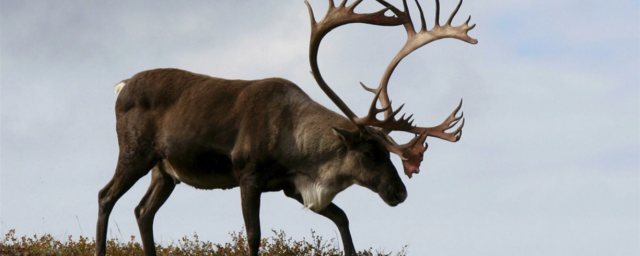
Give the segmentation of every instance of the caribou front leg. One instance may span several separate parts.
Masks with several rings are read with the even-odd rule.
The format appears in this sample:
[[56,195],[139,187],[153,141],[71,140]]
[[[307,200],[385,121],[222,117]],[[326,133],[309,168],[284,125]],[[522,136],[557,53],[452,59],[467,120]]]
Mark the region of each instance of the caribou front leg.
[[240,181],[240,185],[242,206],[242,210],[246,229],[249,248],[249,256],[258,256],[258,253],[261,236],[259,215],[261,191],[258,181],[253,174],[255,173],[256,164],[249,164],[241,171],[249,177],[243,177]]
[[[332,203],[326,207],[322,210],[317,213],[329,219],[334,222],[338,229],[340,233],[343,244],[344,250],[344,255],[348,256],[355,255],[356,251],[354,246],[350,232],[349,226],[349,222],[347,217],[343,210],[336,205]],[[303,200],[300,194],[296,194],[290,190],[285,190],[284,192],[286,196],[294,199],[303,204]]]

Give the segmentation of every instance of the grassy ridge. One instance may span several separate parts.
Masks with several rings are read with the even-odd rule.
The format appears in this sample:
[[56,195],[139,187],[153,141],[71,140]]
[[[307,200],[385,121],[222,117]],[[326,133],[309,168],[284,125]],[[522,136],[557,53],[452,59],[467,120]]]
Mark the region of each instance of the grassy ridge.
[[[0,242],[0,255],[31,255],[64,256],[71,255],[76,256],[85,255],[89,256],[94,255],[95,239],[81,236],[76,240],[70,235],[66,241],[61,241],[48,234],[39,237],[35,235],[31,237],[24,236],[19,238],[15,237],[15,230],[10,230]],[[260,251],[261,256],[338,256],[342,255],[335,238],[328,240],[324,240],[313,231],[311,231],[311,240],[294,241],[283,232],[273,230],[273,236],[262,240]],[[166,246],[156,245],[156,249],[159,255],[185,256],[189,255],[202,256],[244,256],[248,254],[248,249],[244,232],[231,232],[231,241],[224,244],[218,244],[200,240],[196,234],[189,238],[185,236],[176,243],[172,243]],[[107,241],[107,255],[143,255],[142,245],[135,241],[135,237],[131,236],[131,241],[124,241],[114,238]],[[396,254],[370,249],[357,252],[362,256],[406,256],[407,246]]]

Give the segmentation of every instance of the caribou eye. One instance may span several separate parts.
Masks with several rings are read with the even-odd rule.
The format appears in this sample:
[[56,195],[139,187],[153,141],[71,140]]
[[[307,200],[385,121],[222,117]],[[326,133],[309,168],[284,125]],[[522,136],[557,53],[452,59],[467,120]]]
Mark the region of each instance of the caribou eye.
[[374,159],[374,157],[372,153],[367,151],[363,152],[363,153],[366,157],[370,159]]

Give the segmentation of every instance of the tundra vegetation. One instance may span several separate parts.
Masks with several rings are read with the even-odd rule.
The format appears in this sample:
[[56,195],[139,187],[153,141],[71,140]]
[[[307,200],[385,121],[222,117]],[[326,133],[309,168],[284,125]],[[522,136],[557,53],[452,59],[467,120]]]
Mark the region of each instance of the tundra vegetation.
[[[55,256],[60,255],[87,256],[95,254],[95,239],[82,236],[76,238],[70,235],[62,238],[57,238],[50,234],[17,237],[15,230],[11,229],[0,242],[0,255],[34,255]],[[342,255],[338,242],[335,238],[325,240],[312,230],[310,240],[303,239],[299,241],[287,236],[283,231],[272,230],[273,235],[268,238],[263,238],[260,244],[260,255],[265,256],[337,256]],[[185,256],[189,255],[200,256],[243,256],[249,253],[246,237],[243,231],[230,233],[231,241],[223,244],[219,244],[200,240],[197,233],[190,237],[186,236],[176,241],[157,243],[156,248],[158,255]],[[123,238],[114,237],[107,240],[107,255],[144,255],[143,246],[135,240],[135,236],[131,236],[129,241]],[[369,256],[407,256],[407,245],[398,252],[386,252],[381,249],[371,249],[359,251],[356,255]]]

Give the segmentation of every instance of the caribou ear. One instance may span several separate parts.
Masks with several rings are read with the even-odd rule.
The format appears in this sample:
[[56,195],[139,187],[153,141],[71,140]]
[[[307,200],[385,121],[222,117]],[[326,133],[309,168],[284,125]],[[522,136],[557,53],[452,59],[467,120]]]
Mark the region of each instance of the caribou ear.
[[340,139],[342,143],[346,145],[348,148],[352,148],[359,140],[360,136],[359,132],[355,133],[349,131],[334,127],[331,128],[333,134]]

